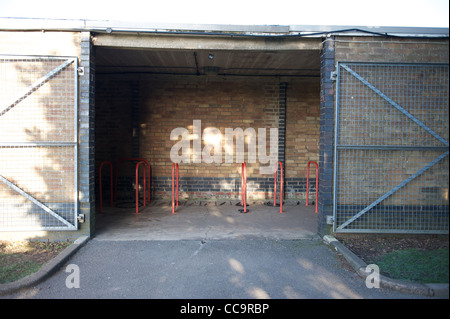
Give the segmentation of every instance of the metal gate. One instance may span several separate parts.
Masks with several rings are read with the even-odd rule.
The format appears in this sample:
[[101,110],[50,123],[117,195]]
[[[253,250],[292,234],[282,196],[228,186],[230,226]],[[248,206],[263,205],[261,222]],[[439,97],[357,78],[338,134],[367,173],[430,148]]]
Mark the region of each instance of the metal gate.
[[437,233],[449,234],[449,204],[448,200],[449,178],[449,163],[448,64],[410,64],[338,63],[336,107],[334,163],[334,232]]
[[77,230],[78,201],[77,154],[78,127],[77,122],[78,89],[77,57],[10,56],[0,55],[0,231],[31,230]]

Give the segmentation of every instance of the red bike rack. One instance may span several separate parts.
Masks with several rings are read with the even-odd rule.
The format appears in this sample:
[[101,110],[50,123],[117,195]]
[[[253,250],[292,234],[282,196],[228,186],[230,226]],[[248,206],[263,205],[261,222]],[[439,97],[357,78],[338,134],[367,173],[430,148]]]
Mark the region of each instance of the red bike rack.
[[283,173],[283,167],[282,162],[279,161],[277,164],[277,170],[275,171],[274,178],[274,206],[276,206],[277,184],[278,179],[277,176],[278,170],[278,166],[280,166],[280,209],[279,213],[284,213],[283,210],[283,186],[284,182]]
[[315,209],[315,213],[318,213],[318,175],[319,173],[318,166],[317,162],[313,161],[309,161],[307,167],[307,181],[306,200],[306,206],[308,206],[309,194],[309,168],[311,163],[313,163],[316,167],[316,184]]
[[[139,158],[121,158],[117,163],[116,167],[115,184],[114,200],[117,200],[117,194],[118,174],[119,168],[121,163],[127,161],[131,161],[144,162],[144,178],[145,176],[145,166],[147,166],[148,174],[148,179],[147,181],[148,185],[143,185],[145,186],[143,187],[148,189],[148,202],[150,202],[151,185],[150,166],[149,162],[147,160]],[[146,205],[146,202],[144,202],[144,205]],[[138,185],[137,183],[136,186]]]
[[247,213],[250,211],[248,210],[247,209],[247,169],[246,164],[245,162],[241,164],[241,202],[243,206],[243,209],[239,209],[239,212],[243,213]]
[[100,213],[103,213],[103,209],[102,184],[102,169],[104,165],[109,165],[110,169],[110,206],[112,207],[114,206],[113,195],[113,166],[111,162],[109,161],[104,161],[100,163],[99,172],[99,187],[100,207]]
[[[172,214],[175,214],[175,207],[178,207],[179,205],[179,192],[178,194],[179,188],[179,167],[178,163],[173,163],[172,166]],[[175,176],[175,169],[176,171],[176,204],[175,201],[175,189],[174,191],[175,184],[174,186],[175,180],[174,182]]]

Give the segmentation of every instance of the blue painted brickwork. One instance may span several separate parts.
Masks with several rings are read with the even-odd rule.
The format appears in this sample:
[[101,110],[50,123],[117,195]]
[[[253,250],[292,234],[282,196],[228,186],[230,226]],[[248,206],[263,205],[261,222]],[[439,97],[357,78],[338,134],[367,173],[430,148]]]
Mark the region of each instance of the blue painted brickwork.
[[79,77],[79,89],[80,95],[78,116],[79,124],[79,147],[78,151],[79,187],[79,214],[84,214],[85,218],[85,223],[80,225],[81,234],[91,236],[95,230],[95,161],[95,128],[94,130],[95,117],[95,56],[89,32],[81,32],[81,49],[80,66],[84,68],[84,74]]
[[331,78],[331,74],[335,69],[335,46],[334,37],[327,37],[323,42],[321,54],[321,77],[320,100],[320,129],[319,152],[319,174],[318,227],[318,232],[323,235],[330,233],[330,225],[326,225],[326,215],[333,215],[333,160],[334,138],[334,113],[335,83]]
[[[190,177],[179,177],[179,192],[183,194],[184,198],[188,196],[191,199],[204,199],[215,198],[240,199],[241,183],[241,178]],[[247,193],[249,198],[261,196],[268,200],[273,198],[274,182],[274,178],[247,178]],[[287,178],[284,182],[284,187],[285,199],[294,199],[305,200],[307,182],[306,178]],[[171,177],[152,177],[151,190],[152,198],[159,199],[170,199],[172,190],[172,181]],[[118,199],[125,197],[133,197],[135,192],[134,183],[131,179],[122,177],[118,182]],[[109,197],[109,177],[103,177],[104,192],[105,199]],[[315,179],[310,177],[310,199],[315,193]],[[277,184],[277,191],[279,192],[281,184]],[[142,186],[142,178],[140,183]]]
[[[196,192],[194,191],[227,192],[240,191],[241,182],[240,178],[224,178],[202,177],[179,177],[179,187],[185,191]],[[249,193],[254,192],[261,192],[268,191],[273,192],[274,186],[274,178],[247,178],[247,190]],[[287,178],[284,186],[286,193],[290,191],[301,192],[306,192],[306,178]],[[163,191],[171,192],[171,178],[165,177],[159,177],[151,179],[153,184],[152,189],[154,192]],[[315,180],[310,178],[310,191],[315,191]],[[277,189],[279,190],[280,185],[278,184]]]
[[286,127],[286,97],[287,83],[282,81],[279,86],[279,117],[278,138],[279,136],[278,145],[278,161],[282,162],[283,166],[285,165],[285,149]]

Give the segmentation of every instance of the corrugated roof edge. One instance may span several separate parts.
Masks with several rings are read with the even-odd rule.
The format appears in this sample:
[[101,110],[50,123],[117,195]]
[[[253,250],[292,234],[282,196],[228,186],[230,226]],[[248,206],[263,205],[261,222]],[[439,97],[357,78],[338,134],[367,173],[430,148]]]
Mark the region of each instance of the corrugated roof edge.
[[323,36],[329,34],[342,34],[356,36],[365,36],[369,35],[386,36],[415,37],[449,37],[449,28],[405,27],[373,26],[300,25],[238,25],[192,24],[154,23],[100,20],[74,19],[53,19],[31,18],[18,18],[0,17],[0,30],[9,31],[81,31],[102,32],[109,33],[114,32],[155,33],[209,34],[224,35],[253,36],[303,36],[312,37]]

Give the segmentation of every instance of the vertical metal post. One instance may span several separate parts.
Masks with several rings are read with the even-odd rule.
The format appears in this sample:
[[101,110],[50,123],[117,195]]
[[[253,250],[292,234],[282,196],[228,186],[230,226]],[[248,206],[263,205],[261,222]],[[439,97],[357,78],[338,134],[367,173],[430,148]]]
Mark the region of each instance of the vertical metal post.
[[274,196],[273,194],[274,200],[273,205],[275,208],[276,204],[277,187],[277,181],[278,169],[278,165],[279,161],[277,164],[277,169],[275,170],[274,177]]
[[247,213],[247,172],[246,163],[242,163],[242,181],[243,185],[242,190],[242,197],[244,209],[244,213]]
[[[79,148],[78,144],[79,128],[79,116],[78,112],[79,102],[79,87],[78,83],[79,79],[78,74],[78,58],[73,58],[74,64],[73,77],[73,81],[74,89],[73,87],[74,105],[74,118],[73,122],[74,132],[73,138],[74,146],[74,182],[74,195],[75,201],[74,205],[75,219],[74,217],[75,228],[78,229],[78,218],[80,201],[79,196],[79,161]],[[111,203],[113,203],[112,198],[112,179],[111,182]],[[112,163],[111,165],[111,171],[112,169]]]
[[[339,157],[338,154],[337,146],[339,142],[340,108],[340,88],[341,78],[340,65],[339,61],[336,65],[336,69],[337,75],[335,89],[336,87],[335,108],[334,134],[333,157],[333,209],[332,207],[333,213],[333,220],[335,221],[337,220],[337,204],[338,184],[337,180],[339,167],[338,164]],[[333,225],[333,231],[336,231],[336,222],[334,222]]]

